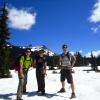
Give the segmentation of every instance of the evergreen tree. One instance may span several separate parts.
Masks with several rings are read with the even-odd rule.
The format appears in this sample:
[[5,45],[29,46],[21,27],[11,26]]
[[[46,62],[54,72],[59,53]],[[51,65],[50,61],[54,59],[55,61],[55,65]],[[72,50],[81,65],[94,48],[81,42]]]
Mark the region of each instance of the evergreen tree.
[[93,57],[93,53],[91,51],[91,66],[92,70],[97,71],[98,70],[97,65],[97,59],[94,55]]
[[76,61],[75,66],[83,66],[84,64],[84,59],[81,54],[80,52],[76,52],[75,57],[76,55]]
[[100,54],[97,58],[97,65],[100,66]]
[[10,34],[8,26],[8,12],[6,8],[6,5],[5,0],[2,8],[0,8],[0,77],[9,77],[10,73],[9,72],[9,60],[8,62],[9,58],[9,51],[8,42]]
[[90,65],[89,64],[89,62],[87,58],[85,57],[84,56],[83,61],[84,66]]

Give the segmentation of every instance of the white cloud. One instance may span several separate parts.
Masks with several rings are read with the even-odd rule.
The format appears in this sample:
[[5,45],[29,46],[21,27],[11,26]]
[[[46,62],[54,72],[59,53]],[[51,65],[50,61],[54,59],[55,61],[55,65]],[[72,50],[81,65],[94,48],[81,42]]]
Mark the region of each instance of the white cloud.
[[80,50],[78,51],[81,53],[84,51]]
[[14,8],[8,8],[9,14],[8,13],[9,21],[9,26],[13,28],[18,29],[28,30],[33,26],[31,25],[35,25],[36,21],[36,13],[32,14],[33,13],[30,13],[29,9],[25,10],[26,9],[20,9],[19,11],[19,9],[12,7]]
[[97,33],[100,32],[100,23],[99,25],[100,19],[100,0],[96,0],[98,1],[94,4],[94,7],[93,7],[91,16],[89,17],[89,21],[93,23],[94,23],[95,27],[94,25],[91,29],[92,32],[93,30],[93,33]]
[[99,29],[98,27],[92,27],[91,30],[95,33],[97,33]]
[[[100,50],[96,50],[98,51],[92,51],[93,56],[98,57],[100,54]],[[86,57],[91,57],[91,52],[88,52],[86,55]]]
[[76,53],[72,51],[70,53],[73,55]]
[[95,33],[96,33],[100,32],[100,25],[98,25],[96,26],[91,28],[91,30]]
[[98,0],[96,4],[94,6],[92,12],[92,14],[89,19],[91,21],[89,22],[94,22],[95,23],[100,22],[100,0]]

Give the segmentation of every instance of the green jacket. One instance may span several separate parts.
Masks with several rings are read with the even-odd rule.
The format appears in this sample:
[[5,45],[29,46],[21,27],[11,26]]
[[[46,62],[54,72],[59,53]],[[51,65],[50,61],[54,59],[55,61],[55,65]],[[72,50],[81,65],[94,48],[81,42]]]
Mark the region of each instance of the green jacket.
[[20,64],[24,65],[23,66],[23,69],[29,69],[27,68],[31,67],[32,63],[32,58],[29,56],[25,56],[27,57],[22,56],[20,60]]

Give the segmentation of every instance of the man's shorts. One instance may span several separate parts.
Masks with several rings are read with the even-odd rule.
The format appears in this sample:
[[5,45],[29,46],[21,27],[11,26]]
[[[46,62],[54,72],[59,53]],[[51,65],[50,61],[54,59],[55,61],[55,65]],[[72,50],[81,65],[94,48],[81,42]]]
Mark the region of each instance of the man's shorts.
[[67,69],[62,69],[61,72],[60,80],[62,81],[66,81],[64,80],[67,79],[67,82],[71,84],[72,83],[73,83],[72,71]]

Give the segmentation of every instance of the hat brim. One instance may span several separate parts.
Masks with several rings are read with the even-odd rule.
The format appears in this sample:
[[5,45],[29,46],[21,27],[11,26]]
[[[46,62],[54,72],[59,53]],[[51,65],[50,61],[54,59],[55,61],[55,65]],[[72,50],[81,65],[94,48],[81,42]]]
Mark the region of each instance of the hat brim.
[[44,50],[40,50],[39,53],[44,53],[45,51]]

